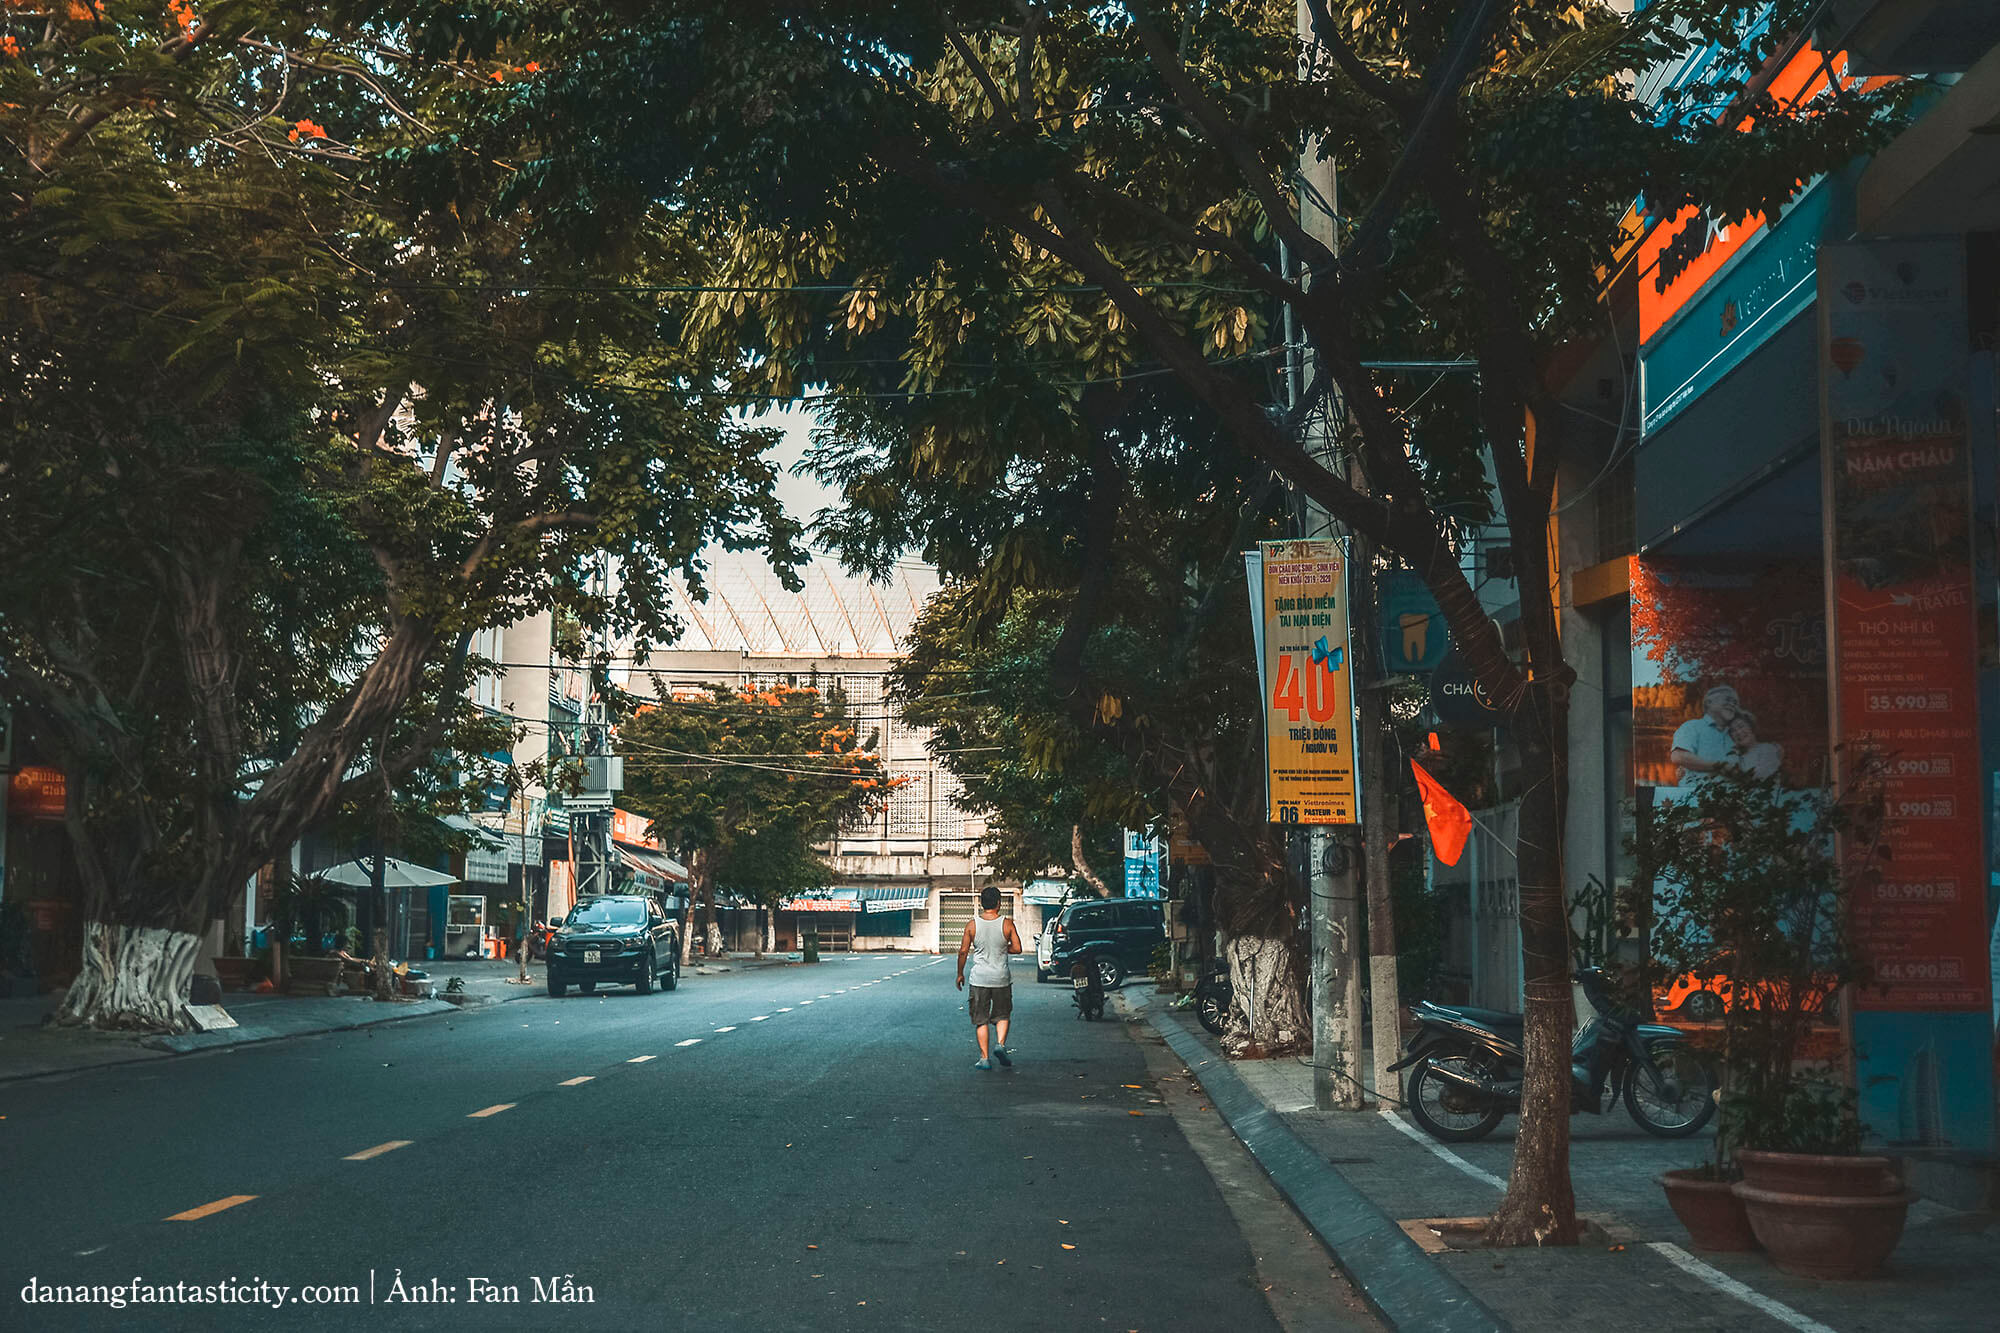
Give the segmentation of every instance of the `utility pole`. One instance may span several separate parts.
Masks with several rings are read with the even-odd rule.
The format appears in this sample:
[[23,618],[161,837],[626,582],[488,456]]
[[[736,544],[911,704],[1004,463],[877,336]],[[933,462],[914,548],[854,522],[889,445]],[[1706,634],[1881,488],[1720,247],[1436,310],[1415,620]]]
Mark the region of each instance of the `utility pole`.
[[[583,769],[582,792],[570,800],[572,847],[576,861],[577,897],[612,893],[612,808],[622,785],[622,758],[611,753],[608,701],[609,680],[601,663],[609,653],[608,634],[600,627],[593,631],[579,746]],[[609,599],[609,556],[601,554],[595,571],[593,592],[600,603]]]
[[[1322,1109],[1360,1109],[1366,1104],[1360,1064],[1363,1051],[1359,926],[1359,859],[1352,826],[1321,825],[1307,829],[1312,937],[1311,990],[1315,1108]],[[1302,227],[1338,255],[1340,243],[1337,221],[1338,180],[1334,164],[1323,156],[1317,139],[1308,139],[1299,162]],[[1326,408],[1310,410],[1304,429],[1306,452],[1325,467],[1337,468],[1334,433],[1340,402],[1337,391],[1329,389]],[[1312,356],[1302,345],[1303,337],[1287,306],[1285,322],[1289,396],[1295,416],[1311,376]],[[1304,508],[1304,537],[1346,536],[1322,507],[1307,498]],[[1348,537],[1346,563],[1349,618],[1352,627],[1355,589],[1366,576],[1359,543]],[[1360,753],[1349,755],[1364,804],[1371,801]],[[1302,0],[1295,20],[1303,43],[1313,42],[1310,14]],[[1362,701],[1360,677],[1351,676],[1357,705]],[[1311,275],[1301,270],[1300,281],[1309,285]]]

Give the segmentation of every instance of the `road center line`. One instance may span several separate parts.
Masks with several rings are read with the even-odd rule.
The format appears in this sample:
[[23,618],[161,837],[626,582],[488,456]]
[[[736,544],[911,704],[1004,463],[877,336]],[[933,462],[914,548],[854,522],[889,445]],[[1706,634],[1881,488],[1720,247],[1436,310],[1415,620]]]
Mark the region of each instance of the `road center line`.
[[1381,1107],[1381,1115],[1389,1124],[1443,1161],[1470,1176],[1494,1188],[1504,1190],[1507,1184],[1499,1177],[1476,1166],[1457,1154],[1446,1149],[1400,1118],[1384,1103]]
[[1696,1258],[1677,1245],[1667,1242],[1647,1243],[1647,1248],[1659,1254],[1677,1267],[1716,1289],[1742,1301],[1772,1318],[1802,1333],[1836,1333],[1833,1329],[1770,1297],[1764,1295]]
[[749,1021],[756,1022],[768,1021],[770,1015],[761,1015],[757,1016],[753,1016]]
[[781,1013],[793,1011],[790,1007],[781,1007],[775,1011]]
[[569,1079],[561,1081],[558,1086],[577,1086],[593,1080],[596,1076],[589,1076],[579,1076]]
[[486,1118],[513,1108],[517,1103],[501,1103],[470,1113],[467,1118]]
[[690,1047],[696,1044],[700,1044],[703,1039],[699,1038],[690,1038],[677,1043],[676,1046],[681,1048]]
[[718,1028],[714,1030],[717,1033],[726,1033],[736,1030],[735,1025],[731,1025]]
[[649,1054],[630,1058],[626,1063],[642,1063],[654,1060],[656,1056]]
[[245,1194],[228,1196],[206,1204],[166,1217],[165,1221],[190,1221],[202,1219],[214,1214],[253,1200],[259,1196]]
[[814,1004],[815,1000],[803,1000],[800,1002],[801,1006]]
[[392,1140],[347,1156],[344,1160],[353,1161],[369,1160],[408,1145],[413,1141],[401,1140]]

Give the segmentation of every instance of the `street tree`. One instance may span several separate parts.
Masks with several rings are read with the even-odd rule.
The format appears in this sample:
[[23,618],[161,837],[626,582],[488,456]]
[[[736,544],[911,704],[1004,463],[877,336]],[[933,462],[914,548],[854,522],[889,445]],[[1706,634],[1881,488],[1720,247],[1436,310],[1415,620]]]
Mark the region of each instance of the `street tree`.
[[[1052,314],[1092,320],[1131,358],[1174,376],[1244,455],[1277,471],[1357,535],[1416,570],[1436,597],[1465,664],[1507,715],[1522,758],[1520,869],[1528,1060],[1523,1120],[1507,1194],[1488,1233],[1498,1243],[1573,1243],[1577,1234],[1568,1170],[1568,945],[1561,856],[1570,671],[1548,597],[1523,596],[1521,659],[1510,655],[1465,574],[1433,461],[1420,454],[1369,363],[1398,343],[1477,366],[1476,440],[1460,441],[1459,457],[1487,450],[1523,590],[1552,587],[1546,532],[1557,476],[1577,436],[1548,377],[1556,349],[1603,326],[1602,285],[1636,200],[1657,218],[1696,202],[1724,221],[1777,212],[1803,181],[1841,165],[1894,129],[1910,90],[1837,81],[1834,94],[1780,108],[1765,83],[1770,57],[1811,29],[1813,1],[1661,0],[1630,15],[1572,0],[1477,0],[1461,5],[1305,0],[1312,37],[1300,43],[1293,4],[801,4],[758,7],[666,1],[550,20],[544,31],[563,68],[538,105],[554,127],[536,180],[601,212],[619,199],[708,198],[724,213],[810,237],[834,225],[872,285],[898,292],[935,287],[945,262],[949,302],[1023,248],[1054,256],[1081,288]],[[1320,378],[1304,400],[1331,413],[1341,458],[1318,457],[1308,434],[1215,363],[1229,343],[1190,323],[1174,293],[1148,287],[1126,258],[1136,242],[1197,255],[1223,282],[1248,289],[1225,332],[1284,314],[1310,349]],[[1709,62],[1663,107],[1642,102],[1634,76],[1711,42],[1738,58]],[[1338,198],[1299,179],[1305,153],[1339,164]]]
[[[319,821],[410,778],[465,721],[473,633],[552,606],[647,641],[674,628],[659,591],[674,571],[699,581],[699,552],[711,543],[768,546],[782,567],[799,557],[761,456],[769,436],[741,425],[713,367],[692,362],[664,332],[679,322],[651,296],[588,304],[528,298],[531,283],[601,284],[614,275],[670,283],[690,262],[685,237],[664,213],[627,230],[616,249],[534,227],[493,207],[517,165],[463,145],[463,128],[537,75],[527,61],[438,59],[415,47],[394,13],[350,21],[282,5],[168,3],[0,8],[0,340],[11,381],[0,408],[0,691],[68,778],[66,824],[83,884],[83,955],[62,1018],[97,1025],[179,1028],[198,934],[251,873]],[[594,596],[582,571],[608,549],[629,575],[615,598]]]
[[[833,870],[820,848],[881,810],[899,780],[890,775],[877,747],[881,726],[852,718],[843,691],[821,684],[757,686],[714,683],[699,691],[674,690],[655,678],[656,702],[640,703],[618,729],[617,748],[625,757],[625,803],[648,818],[651,835],[689,861],[700,928],[710,954],[721,952],[722,940],[715,913],[718,887],[743,895],[771,911],[781,899],[830,884]],[[692,928],[683,937],[684,957],[691,946]]]

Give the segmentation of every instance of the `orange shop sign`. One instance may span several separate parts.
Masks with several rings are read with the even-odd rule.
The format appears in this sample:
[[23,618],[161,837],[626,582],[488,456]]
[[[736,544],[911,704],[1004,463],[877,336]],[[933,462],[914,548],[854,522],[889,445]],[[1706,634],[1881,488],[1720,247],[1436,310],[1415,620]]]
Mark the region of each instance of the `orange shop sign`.
[[[1703,208],[1689,205],[1653,229],[1640,246],[1638,287],[1641,342],[1648,341],[1709,282],[1735,254],[1768,228],[1768,218],[1757,212],[1730,223],[1714,223]],[[1807,44],[1769,81],[1768,94],[1786,112],[1825,93],[1829,87],[1828,71],[1832,69],[1844,88],[1867,82],[1847,77],[1845,52],[1828,57]],[[1746,116],[1737,128],[1747,131],[1754,127],[1754,119]]]
[[645,817],[615,807],[612,812],[612,835],[614,840],[636,846],[657,848],[659,844],[647,834],[649,820]]
[[27,766],[15,772],[8,782],[7,808],[9,812],[33,819],[60,819],[64,817],[66,802],[66,777],[62,770],[46,766]]

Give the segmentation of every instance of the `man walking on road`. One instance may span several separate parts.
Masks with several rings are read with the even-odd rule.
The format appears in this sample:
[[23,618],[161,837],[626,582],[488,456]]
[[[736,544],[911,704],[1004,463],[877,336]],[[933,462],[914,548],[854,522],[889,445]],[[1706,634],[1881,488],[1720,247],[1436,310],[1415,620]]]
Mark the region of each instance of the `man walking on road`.
[[1003,1066],[1012,1064],[1006,1045],[1010,1025],[1012,994],[1009,955],[1023,951],[1012,918],[1003,919],[999,913],[1000,894],[994,886],[981,889],[980,914],[966,925],[958,953],[958,989],[967,988],[967,957],[972,957],[968,1006],[981,1054],[974,1068],[990,1071],[996,1058]]

